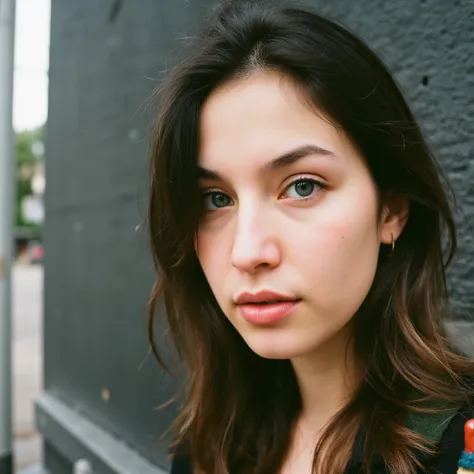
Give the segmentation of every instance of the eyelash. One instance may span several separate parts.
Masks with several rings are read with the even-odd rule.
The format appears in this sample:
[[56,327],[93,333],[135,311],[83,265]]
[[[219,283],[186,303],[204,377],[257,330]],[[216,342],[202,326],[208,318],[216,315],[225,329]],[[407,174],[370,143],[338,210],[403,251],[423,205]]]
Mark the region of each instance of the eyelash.
[[[309,182],[313,184],[317,188],[319,188],[319,191],[327,188],[326,184],[314,178],[309,177],[299,176],[299,177],[290,182],[285,188],[284,193],[280,194],[279,198],[288,191],[289,188],[301,182]],[[226,196],[232,203],[232,199],[225,193],[217,189],[213,190],[212,189],[207,191],[203,195],[203,201],[207,198],[213,196],[211,195],[220,194]],[[295,200],[300,201],[305,201],[311,199],[318,190],[314,190],[309,196],[305,197],[296,198]],[[208,213],[210,212],[214,212],[220,209],[223,209],[228,206],[221,208],[209,209],[205,209],[204,205],[204,211]],[[290,197],[285,199],[291,199]]]
[[323,189],[325,189],[328,187],[324,183],[316,179],[311,177],[299,176],[288,184],[285,189],[285,190],[280,196],[287,192],[290,187],[295,185],[301,182],[309,182],[313,184],[317,188],[320,190],[315,189],[309,196],[296,198],[297,201],[305,201],[310,199],[314,197],[314,194]]

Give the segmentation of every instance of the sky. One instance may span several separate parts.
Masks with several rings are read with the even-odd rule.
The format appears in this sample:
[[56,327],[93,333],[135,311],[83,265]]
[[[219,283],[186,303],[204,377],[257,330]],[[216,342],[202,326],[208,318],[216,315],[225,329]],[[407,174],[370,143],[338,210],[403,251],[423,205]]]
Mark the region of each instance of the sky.
[[33,129],[44,123],[47,117],[47,106],[49,54],[50,16],[50,0],[16,0],[14,75],[13,124],[16,131]]

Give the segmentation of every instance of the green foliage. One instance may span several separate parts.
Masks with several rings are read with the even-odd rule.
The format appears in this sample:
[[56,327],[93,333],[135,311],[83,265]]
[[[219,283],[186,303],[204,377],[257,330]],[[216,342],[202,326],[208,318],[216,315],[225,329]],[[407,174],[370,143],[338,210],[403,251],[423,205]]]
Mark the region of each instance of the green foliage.
[[40,138],[36,132],[37,131],[24,131],[17,133],[16,138],[17,164],[18,168],[25,166],[29,166],[36,163],[37,159],[32,150],[33,143]]
[[33,193],[31,184],[33,168],[43,158],[40,156],[36,156],[33,150],[34,144],[38,142],[43,143],[44,131],[44,125],[34,130],[23,131],[16,133],[16,154],[17,158],[16,177],[16,199],[15,226],[20,228],[23,227],[31,227],[36,225],[27,222],[23,220],[21,204],[24,197],[34,194]]

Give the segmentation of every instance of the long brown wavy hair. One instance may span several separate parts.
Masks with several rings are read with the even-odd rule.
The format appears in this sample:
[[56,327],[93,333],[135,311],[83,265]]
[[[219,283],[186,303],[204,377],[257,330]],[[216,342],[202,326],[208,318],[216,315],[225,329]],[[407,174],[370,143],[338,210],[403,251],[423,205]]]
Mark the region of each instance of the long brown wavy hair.
[[218,85],[257,70],[276,70],[292,79],[304,92],[307,98],[350,138],[363,156],[379,193],[381,206],[386,195],[399,195],[410,199],[410,216],[390,258],[382,247],[374,282],[364,303],[353,319],[355,352],[363,371],[363,380],[350,402],[332,419],[315,449],[313,472],[328,474],[343,472],[350,457],[354,439],[360,427],[365,430],[364,460],[367,473],[374,453],[381,454],[392,473],[414,473],[418,462],[415,451],[434,452],[434,446],[404,423],[409,413],[436,411],[437,401],[443,400],[455,405],[464,403],[473,395],[466,380],[474,374],[474,363],[454,348],[447,338],[443,322],[449,311],[444,270],[456,248],[455,229],[445,182],[415,118],[390,73],[376,55],[348,29],[318,14],[295,6],[272,5],[260,0],[252,2],[232,2],[217,10],[160,89],[159,113],[154,126],[150,149],[150,190],[148,219],[152,251],[158,276],[149,301],[149,335],[154,354],[160,358],[153,340],[153,323],[157,302],[163,301],[172,340],[187,368],[187,389],[176,425],[177,443],[187,445],[195,470],[209,474],[273,474],[279,471],[287,454],[293,425],[301,410],[301,398],[290,360],[266,360],[253,353],[223,314],[214,297],[198,261],[194,244],[202,203],[198,188],[197,171],[200,114],[204,102]]

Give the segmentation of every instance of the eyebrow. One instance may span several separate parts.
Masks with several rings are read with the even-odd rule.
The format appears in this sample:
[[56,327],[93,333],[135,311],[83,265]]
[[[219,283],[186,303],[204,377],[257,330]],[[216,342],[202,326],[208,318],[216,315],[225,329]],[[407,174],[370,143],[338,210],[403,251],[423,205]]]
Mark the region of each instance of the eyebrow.
[[[283,168],[294,164],[302,159],[312,155],[327,156],[332,157],[336,156],[333,152],[313,144],[306,144],[308,145],[303,145],[288,151],[267,163],[261,168],[260,172],[263,173]],[[199,179],[222,180],[218,173],[206,168],[198,166],[198,175]]]

